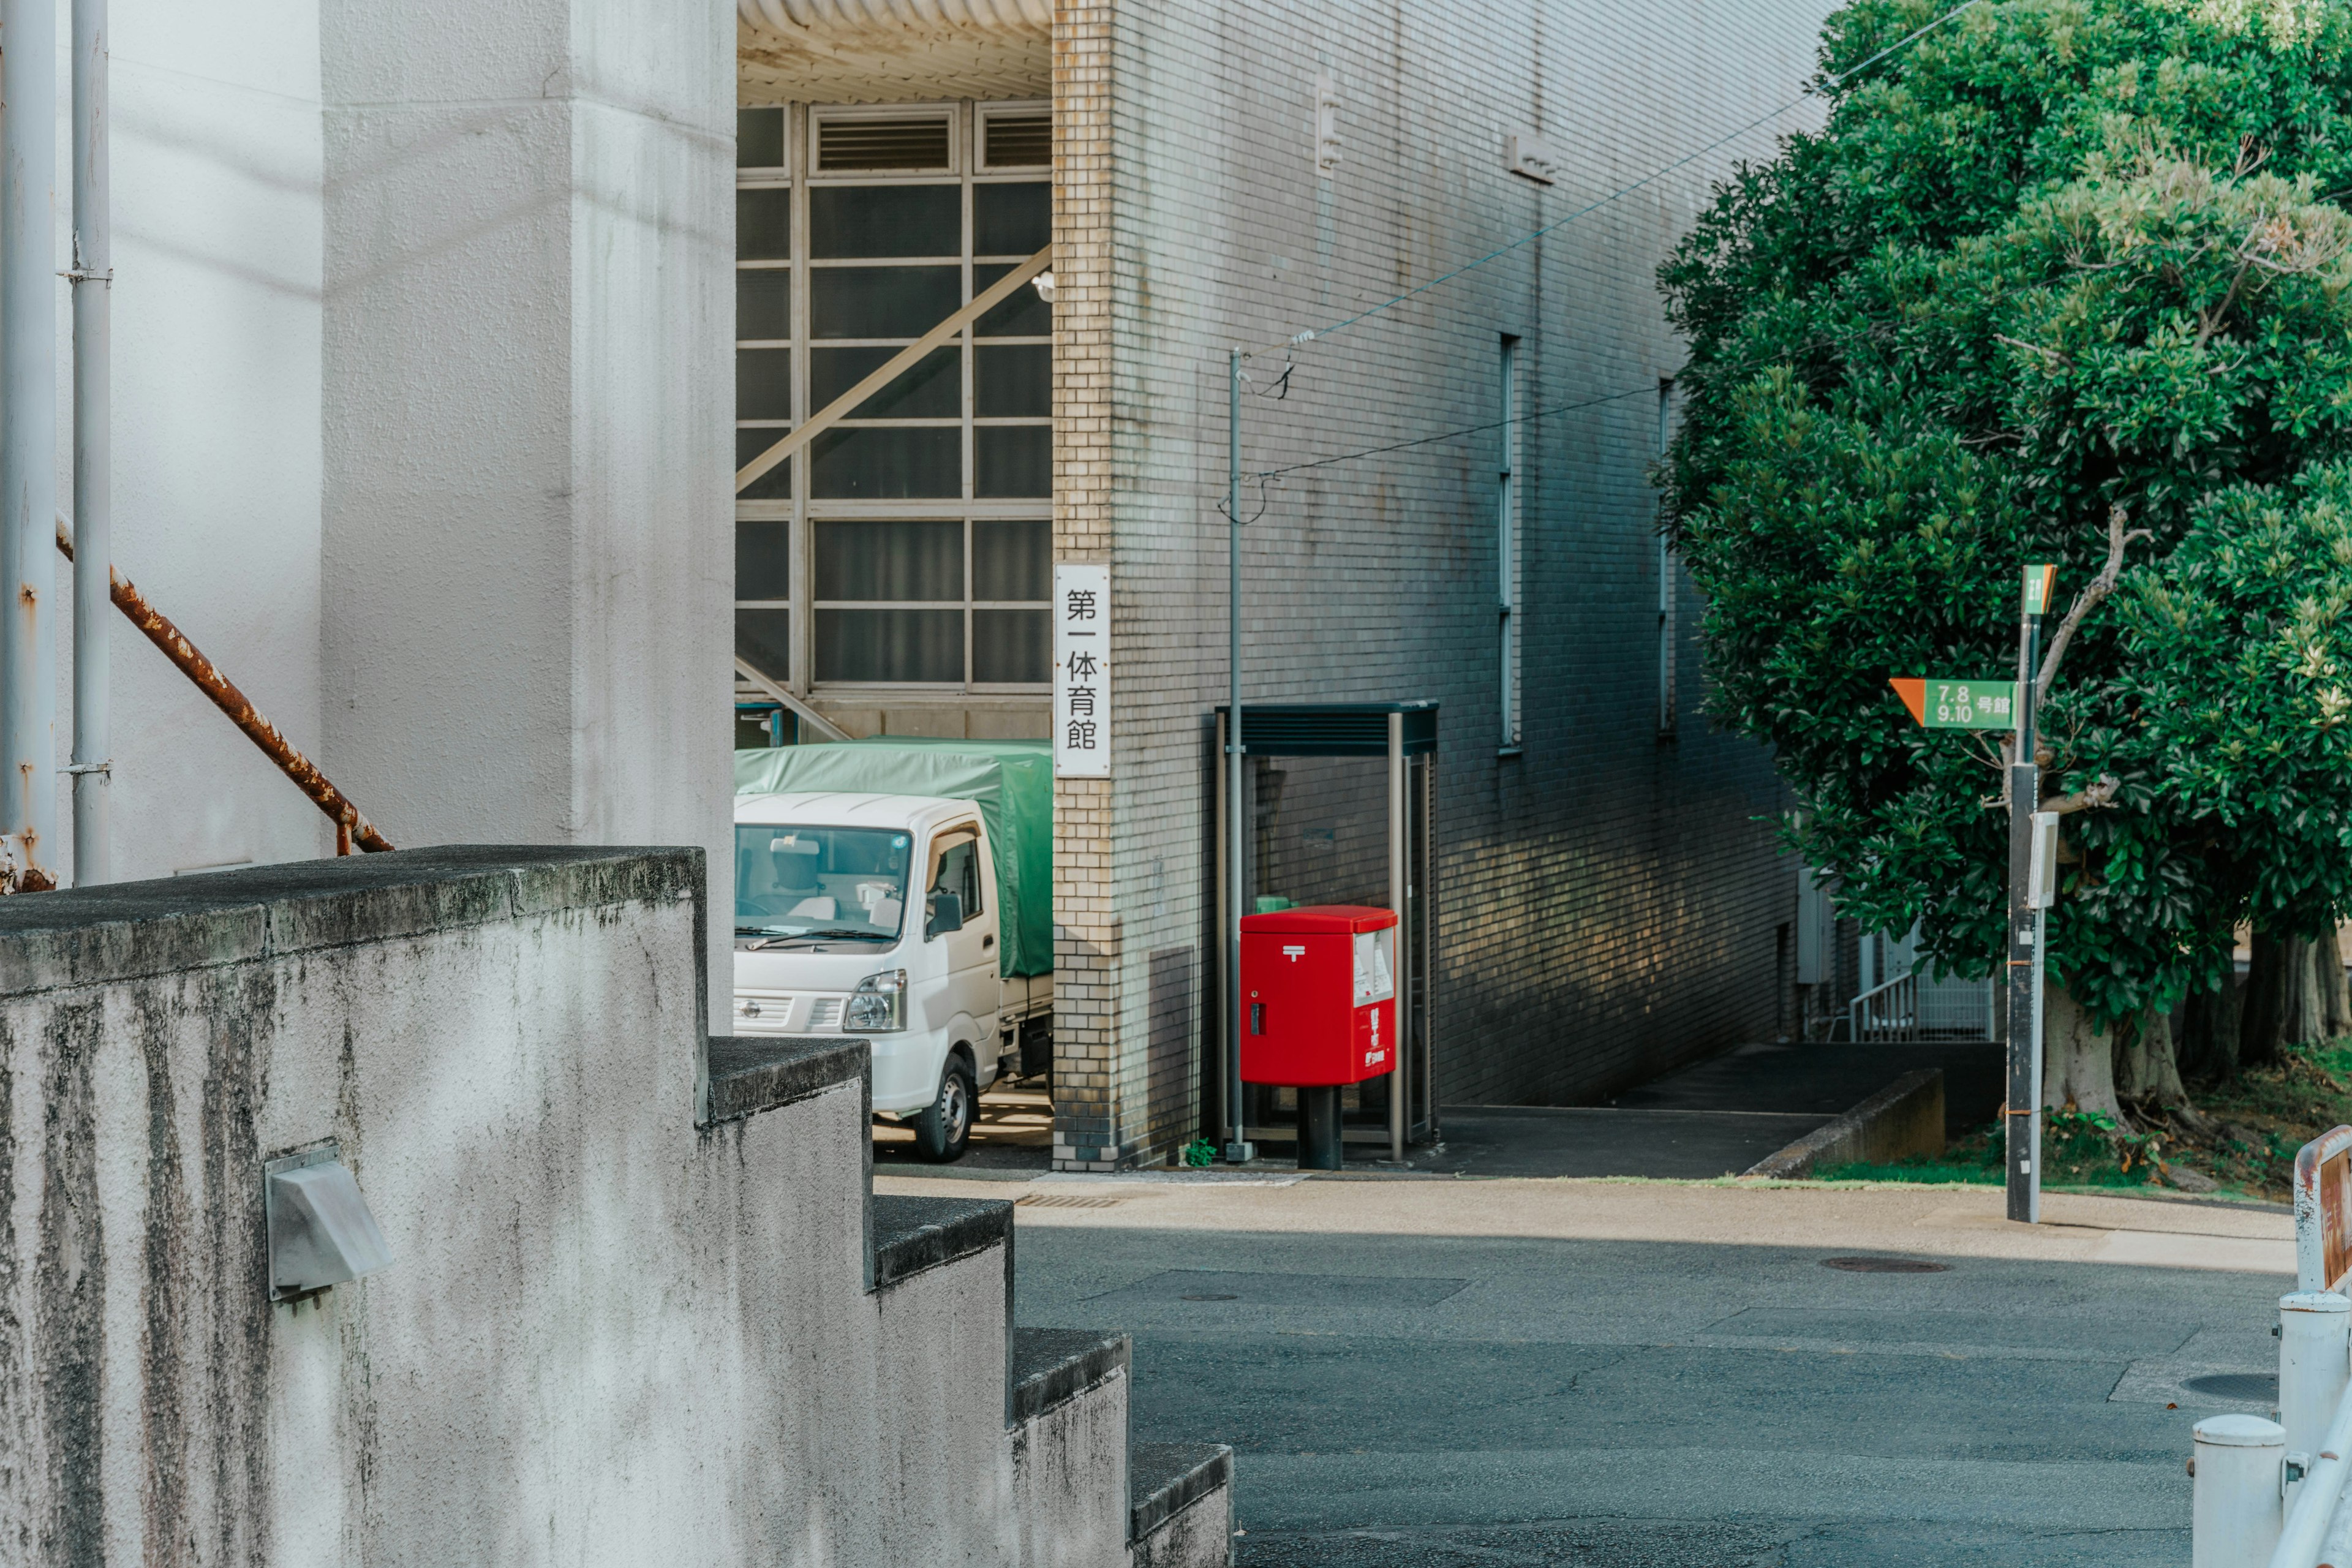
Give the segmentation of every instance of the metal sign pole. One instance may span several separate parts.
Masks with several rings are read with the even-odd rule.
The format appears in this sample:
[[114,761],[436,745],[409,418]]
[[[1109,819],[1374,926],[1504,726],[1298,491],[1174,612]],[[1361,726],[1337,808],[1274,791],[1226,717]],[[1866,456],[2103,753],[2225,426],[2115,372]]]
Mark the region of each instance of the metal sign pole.
[[2008,1087],[2004,1110],[2007,1218],[2039,1224],[2041,1176],[2040,1149],[2042,912],[2031,905],[2034,816],[2041,799],[2036,749],[2034,676],[2042,616],[2046,609],[2054,566],[2036,565],[2025,568],[2021,600],[2015,709],[2015,751],[2008,779],[2010,805],[2010,867],[2008,894]]
[[1226,735],[1227,873],[1230,896],[1227,912],[1224,1017],[1228,1041],[1227,1082],[1229,1134],[1223,1155],[1230,1163],[1244,1163],[1255,1157],[1246,1135],[1240,1053],[1242,1043],[1240,979],[1242,915],[1250,901],[1244,881],[1244,742],[1241,667],[1241,521],[1239,516],[1241,429],[1241,349],[1229,352],[1228,480],[1226,489],[1229,542],[1229,723]]

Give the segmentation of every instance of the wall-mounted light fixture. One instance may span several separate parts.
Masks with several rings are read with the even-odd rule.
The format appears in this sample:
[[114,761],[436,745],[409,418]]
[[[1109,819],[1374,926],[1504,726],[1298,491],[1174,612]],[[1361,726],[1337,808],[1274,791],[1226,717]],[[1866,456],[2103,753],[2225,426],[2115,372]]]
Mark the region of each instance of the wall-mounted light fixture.
[[293,1300],[388,1267],[393,1260],[388,1246],[349,1169],[340,1162],[338,1145],[330,1143],[268,1162],[265,1168],[265,1202],[272,1300]]

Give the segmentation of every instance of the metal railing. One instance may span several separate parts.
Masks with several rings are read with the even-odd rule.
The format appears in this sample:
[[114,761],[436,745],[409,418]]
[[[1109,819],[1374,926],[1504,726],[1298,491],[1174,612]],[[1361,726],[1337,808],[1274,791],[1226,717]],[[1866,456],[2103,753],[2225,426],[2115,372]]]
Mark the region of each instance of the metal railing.
[[1919,1034],[1918,989],[1916,973],[1906,973],[1863,993],[1848,1005],[1848,1038],[1856,1043],[1909,1043],[1916,1041]]
[[2278,1421],[2242,1413],[2209,1417],[2195,1424],[2192,1460],[2192,1568],[2306,1568],[2352,1562],[2352,1507],[2347,1507],[2347,1484],[2352,1479],[2352,1300],[2322,1285],[2343,1284],[2345,1261],[2326,1245],[2332,1217],[2339,1238],[2348,1198],[2345,1156],[2352,1148],[2352,1128],[2339,1127],[2301,1150],[2294,1169],[2299,1289],[2279,1300]]

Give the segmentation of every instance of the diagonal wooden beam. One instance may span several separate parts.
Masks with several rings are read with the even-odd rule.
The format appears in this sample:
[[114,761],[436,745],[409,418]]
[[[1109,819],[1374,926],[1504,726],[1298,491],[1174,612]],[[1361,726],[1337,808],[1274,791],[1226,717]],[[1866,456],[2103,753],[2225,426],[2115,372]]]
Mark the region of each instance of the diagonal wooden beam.
[[923,335],[735,473],[735,491],[739,494],[930,353],[1047,268],[1052,264],[1054,247],[1049,244]]

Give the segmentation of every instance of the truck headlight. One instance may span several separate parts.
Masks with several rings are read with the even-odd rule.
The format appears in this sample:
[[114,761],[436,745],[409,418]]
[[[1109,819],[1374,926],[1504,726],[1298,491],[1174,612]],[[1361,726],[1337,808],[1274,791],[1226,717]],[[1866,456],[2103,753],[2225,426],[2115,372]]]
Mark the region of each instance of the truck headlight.
[[881,1033],[904,1031],[906,1025],[907,971],[899,969],[871,974],[860,982],[847,1002],[841,1025],[845,1032]]

